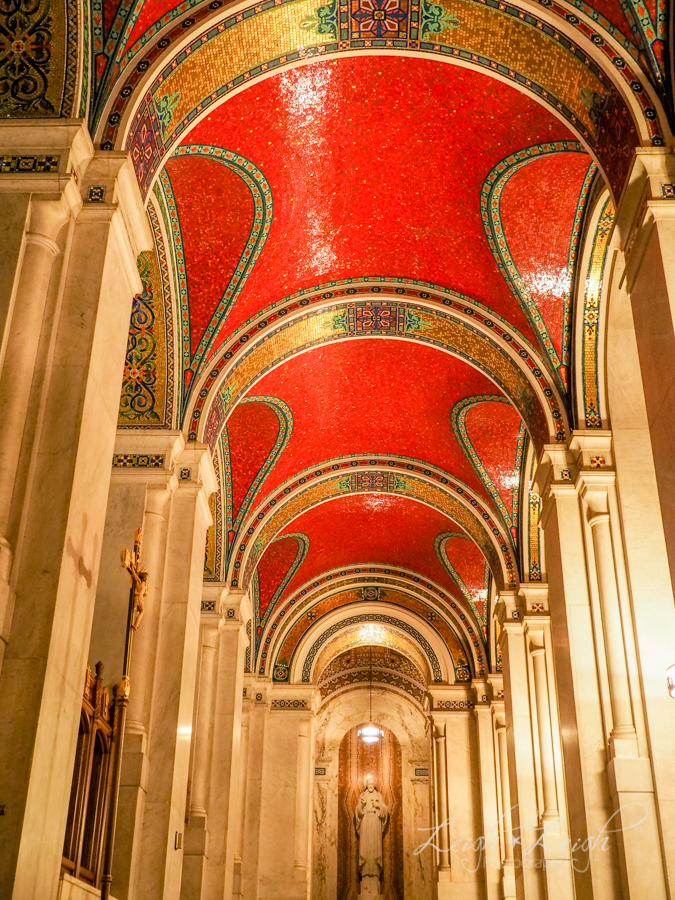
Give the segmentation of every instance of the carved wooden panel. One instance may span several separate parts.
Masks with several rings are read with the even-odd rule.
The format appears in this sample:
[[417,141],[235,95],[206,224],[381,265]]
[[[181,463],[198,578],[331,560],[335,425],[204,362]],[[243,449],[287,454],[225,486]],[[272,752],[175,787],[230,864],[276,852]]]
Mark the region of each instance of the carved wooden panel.
[[378,789],[389,809],[390,817],[383,838],[383,875],[381,890],[384,900],[403,900],[403,854],[401,749],[396,736],[384,727],[384,738],[376,744],[366,745],[357,736],[357,726],[344,736],[339,751],[338,786],[338,900],[359,900],[358,841],[354,821],[354,814],[358,798],[364,789],[366,775],[373,775]]

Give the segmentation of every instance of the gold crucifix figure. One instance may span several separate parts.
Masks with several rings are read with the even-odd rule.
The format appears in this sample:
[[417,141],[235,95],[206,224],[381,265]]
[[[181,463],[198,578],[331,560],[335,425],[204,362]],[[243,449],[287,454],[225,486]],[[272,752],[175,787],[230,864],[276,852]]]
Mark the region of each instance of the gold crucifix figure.
[[147,595],[149,586],[148,581],[148,572],[141,564],[140,558],[143,533],[142,528],[138,527],[135,531],[134,545],[133,552],[126,549],[122,550],[121,557],[122,566],[129,572],[131,579],[131,585],[133,593],[134,617],[132,624],[133,631],[137,630],[144,613],[144,600]]

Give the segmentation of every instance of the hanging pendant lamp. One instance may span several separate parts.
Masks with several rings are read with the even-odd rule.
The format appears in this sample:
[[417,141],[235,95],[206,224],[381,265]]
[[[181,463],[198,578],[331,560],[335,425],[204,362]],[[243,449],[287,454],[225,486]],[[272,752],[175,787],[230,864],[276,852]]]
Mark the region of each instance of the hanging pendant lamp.
[[372,644],[369,648],[369,723],[358,730],[357,735],[367,744],[372,744],[378,742],[384,735],[383,730],[373,724],[372,717]]

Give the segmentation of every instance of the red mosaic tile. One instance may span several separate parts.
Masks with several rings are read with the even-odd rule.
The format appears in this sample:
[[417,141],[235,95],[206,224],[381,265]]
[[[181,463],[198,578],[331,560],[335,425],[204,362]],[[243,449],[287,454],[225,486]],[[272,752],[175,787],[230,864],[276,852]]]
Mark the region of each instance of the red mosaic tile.
[[[260,489],[260,499],[288,478],[306,468],[340,456],[352,454],[388,454],[415,458],[447,470],[488,498],[484,488],[453,434],[449,412],[464,396],[495,392],[495,386],[477,370],[460,360],[427,346],[390,340],[359,340],[320,348],[292,358],[266,376],[251,389],[250,395],[269,395],[279,397],[289,405],[293,415],[293,431],[288,446]],[[518,413],[506,404],[490,404],[495,407],[490,428],[506,442],[511,436],[511,418]]]
[[279,430],[279,421],[274,411],[264,403],[244,403],[237,406],[226,424],[231,458],[232,480],[233,517],[235,518],[246,493],[274,447]]
[[286,538],[272,543],[263,556],[257,568],[259,581],[260,618],[262,618],[272,597],[295,560],[298,552],[298,541],[294,538]]
[[238,175],[217,161],[199,157],[168,159],[166,168],[170,177],[179,216],[186,264],[191,324],[190,342],[192,354],[223,294],[245,248],[253,221],[253,202],[249,189]]
[[505,186],[501,198],[501,217],[505,237],[515,264],[532,297],[536,303],[549,331],[559,358],[562,358],[562,341],[564,302],[570,290],[570,274],[568,270],[568,259],[577,202],[590,160],[585,154],[573,153],[552,154],[533,161],[514,173]]
[[484,556],[479,549],[473,542],[462,537],[452,537],[447,540],[444,545],[447,558],[456,571],[472,599],[476,604],[481,615],[484,614],[487,601],[486,580],[486,565]]
[[[573,137],[564,125],[533,100],[510,87],[478,73],[432,60],[368,56],[321,61],[277,74],[236,95],[196,126],[184,143],[217,144],[251,159],[262,171],[271,185],[274,201],[274,219],[266,245],[228,320],[228,333],[266,304],[294,291],[334,279],[374,274],[418,278],[458,290],[482,301],[531,336],[530,327],[500,275],[487,245],[480,217],[479,198],[483,180],[492,167],[510,153],[535,143]],[[193,221],[201,222],[212,214],[212,196],[204,191]]]
[[170,0],[144,0],[140,13],[129,38],[126,43],[126,48],[130,48],[143,34],[147,30],[165,14],[175,8],[178,4]]
[[468,437],[480,461],[503,500],[509,512],[513,514],[513,490],[516,479],[515,474],[516,451],[521,421],[520,416],[515,408],[504,403],[486,401],[471,407],[466,414],[465,424]]
[[283,533],[302,532],[309,537],[310,545],[307,557],[285,590],[283,597],[288,597],[304,583],[313,579],[325,571],[349,565],[378,564],[392,567],[392,572],[398,568],[408,568],[438,583],[455,597],[458,591],[436,554],[434,540],[441,532],[460,529],[440,512],[404,498],[381,494],[361,494],[342,497],[308,510],[287,526]]

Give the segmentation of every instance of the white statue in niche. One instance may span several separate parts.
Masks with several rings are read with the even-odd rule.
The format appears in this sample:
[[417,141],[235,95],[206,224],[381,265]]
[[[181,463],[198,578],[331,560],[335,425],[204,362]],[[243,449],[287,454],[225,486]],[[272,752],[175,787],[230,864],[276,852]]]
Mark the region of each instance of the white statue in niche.
[[355,825],[359,840],[359,856],[358,867],[361,878],[361,898],[380,897],[380,878],[383,868],[383,833],[389,817],[389,812],[382,796],[377,790],[373,776],[368,776],[365,781],[365,789],[360,796],[356,806],[355,817]]

